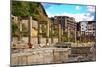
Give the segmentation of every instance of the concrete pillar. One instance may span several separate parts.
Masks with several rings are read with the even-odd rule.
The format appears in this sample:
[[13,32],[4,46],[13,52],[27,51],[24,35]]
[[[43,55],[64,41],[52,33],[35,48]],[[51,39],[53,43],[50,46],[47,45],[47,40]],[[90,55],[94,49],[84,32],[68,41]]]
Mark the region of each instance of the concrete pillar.
[[84,37],[84,41],[82,42],[85,42],[85,30],[83,33]]
[[58,27],[58,42],[61,42],[61,24],[59,22]]
[[21,37],[22,27],[21,21],[21,17],[18,17],[18,41],[21,41]]
[[38,44],[40,44],[40,25],[38,21]]
[[61,29],[61,42],[63,42],[63,37],[62,39],[63,35],[63,26]]
[[68,42],[70,42],[70,34],[69,27],[67,27],[67,32],[68,30],[67,35],[68,33],[67,37],[68,35]]
[[82,32],[80,30],[80,42],[82,42],[82,39],[81,41],[82,38],[81,39],[82,36]]
[[31,45],[32,36],[31,38],[32,34],[32,17],[29,17],[28,29],[29,33],[28,38],[28,44],[29,48],[32,48],[32,43]]
[[46,45],[50,44],[49,43],[49,22],[47,22],[47,31],[46,35],[47,35],[46,41]]
[[51,34],[52,32],[51,37],[51,43],[53,43],[53,30],[54,32],[53,27],[53,23],[51,26]]
[[[18,25],[18,30],[17,33],[18,31],[18,35],[17,39],[19,40],[19,20],[18,19],[20,18],[16,17],[15,18],[13,21],[17,24],[18,24],[17,27]],[[13,37],[10,39],[13,40]]]
[[75,26],[75,43],[77,40],[77,33],[76,35],[77,31]]

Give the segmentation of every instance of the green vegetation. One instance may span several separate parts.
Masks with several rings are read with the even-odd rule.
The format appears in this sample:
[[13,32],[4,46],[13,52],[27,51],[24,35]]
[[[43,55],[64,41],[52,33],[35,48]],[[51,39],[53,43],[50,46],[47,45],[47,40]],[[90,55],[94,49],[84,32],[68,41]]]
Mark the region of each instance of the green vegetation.
[[13,21],[12,22],[11,26],[12,28],[12,36],[17,36],[18,27],[16,23]]
[[[30,16],[32,16],[33,20],[39,21],[43,21],[48,20],[48,18],[44,9],[42,5],[40,4],[42,3],[34,2],[20,1],[12,1],[12,5],[11,10],[13,12],[11,12],[13,16],[17,16],[18,17],[25,18],[23,17],[28,18]],[[17,34],[15,33],[18,33],[18,23],[16,23],[12,22],[12,36],[16,36]],[[26,28],[24,24],[21,25],[23,26],[22,29],[23,27],[22,31],[23,29],[22,34],[23,36],[27,36],[28,31],[27,33],[27,26]],[[44,32],[47,30],[43,31]],[[13,19],[12,21],[14,21]]]
[[42,19],[47,18],[47,16],[45,10],[44,10],[42,5],[40,4],[42,3],[35,2],[34,4],[34,2],[20,1],[12,1],[12,15],[17,16],[25,17],[32,16],[33,19],[38,21]]
[[15,16],[29,16],[30,14],[29,9],[30,11],[30,8],[28,2],[24,2],[16,1],[12,1],[12,14]]

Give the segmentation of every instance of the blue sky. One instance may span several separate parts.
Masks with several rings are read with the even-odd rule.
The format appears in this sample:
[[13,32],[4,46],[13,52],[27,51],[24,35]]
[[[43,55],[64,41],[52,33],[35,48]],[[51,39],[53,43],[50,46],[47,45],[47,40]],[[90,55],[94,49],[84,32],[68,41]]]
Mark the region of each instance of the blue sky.
[[95,20],[95,7],[93,6],[77,5],[66,4],[52,3],[42,3],[42,5],[43,5],[46,12],[49,17],[60,16],[70,16],[75,18],[77,22],[78,21],[86,21],[84,20],[88,21]]

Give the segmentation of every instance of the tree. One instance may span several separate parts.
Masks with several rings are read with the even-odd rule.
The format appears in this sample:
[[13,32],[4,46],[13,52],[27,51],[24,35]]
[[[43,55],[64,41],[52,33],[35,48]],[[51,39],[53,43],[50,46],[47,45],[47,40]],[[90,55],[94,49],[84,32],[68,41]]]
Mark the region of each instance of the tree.
[[16,1],[12,1],[12,14],[15,16],[29,16],[30,14],[30,7],[28,2],[22,1],[24,2]]
[[46,12],[45,11],[41,3],[35,2],[36,3],[32,2],[20,1],[12,1],[12,15],[17,16],[25,17],[32,16],[33,19],[38,21],[39,20],[45,19],[45,16],[47,18]]

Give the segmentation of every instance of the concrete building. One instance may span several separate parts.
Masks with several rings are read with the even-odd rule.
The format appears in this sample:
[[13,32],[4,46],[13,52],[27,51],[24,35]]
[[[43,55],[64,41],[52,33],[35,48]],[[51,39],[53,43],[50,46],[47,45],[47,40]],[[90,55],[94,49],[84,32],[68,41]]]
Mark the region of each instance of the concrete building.
[[[61,28],[58,30],[60,31],[59,34],[60,32],[59,37],[62,37],[60,38],[61,40],[62,41],[68,41],[68,42],[72,41],[76,41],[76,31],[77,25],[75,19],[76,18],[65,16],[55,16],[54,19],[54,23],[55,27]],[[63,37],[66,37],[66,40],[63,39]]]
[[96,22],[94,21],[89,21],[87,26],[88,28],[88,32],[90,32],[94,37],[96,34]]
[[96,22],[94,21],[79,21],[81,22],[77,23],[77,29],[78,33],[77,36],[82,38],[80,39],[83,40],[88,41],[86,40],[91,41],[95,41],[96,35],[95,37],[96,33]]
[[84,32],[88,30],[87,25],[88,27],[88,21],[81,21],[80,23],[81,31]]

